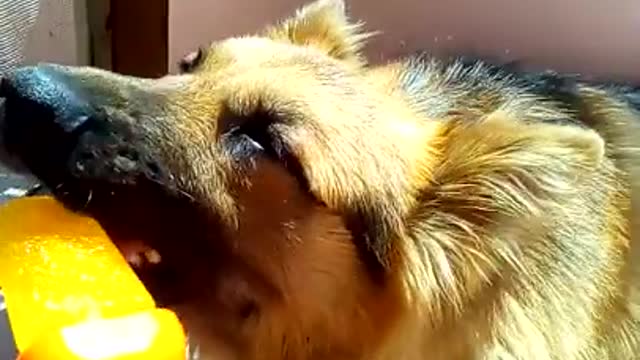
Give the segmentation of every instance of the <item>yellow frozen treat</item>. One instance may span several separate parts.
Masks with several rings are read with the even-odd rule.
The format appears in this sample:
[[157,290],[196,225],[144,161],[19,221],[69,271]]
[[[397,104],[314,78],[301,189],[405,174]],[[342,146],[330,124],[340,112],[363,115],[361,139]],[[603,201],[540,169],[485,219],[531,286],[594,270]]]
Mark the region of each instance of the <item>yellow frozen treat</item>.
[[32,197],[16,199],[0,206],[0,287],[4,290],[9,316],[19,352],[25,350],[40,335],[70,325],[93,319],[124,316],[136,312],[155,308],[155,303],[113,243],[109,239],[98,223],[88,217],[71,212],[51,197]]
[[186,351],[186,339],[178,319],[173,312],[165,309],[154,309],[116,318],[91,320],[75,325],[63,328],[56,332],[47,333],[36,340],[30,347],[20,354],[19,360],[150,360],[184,360]]

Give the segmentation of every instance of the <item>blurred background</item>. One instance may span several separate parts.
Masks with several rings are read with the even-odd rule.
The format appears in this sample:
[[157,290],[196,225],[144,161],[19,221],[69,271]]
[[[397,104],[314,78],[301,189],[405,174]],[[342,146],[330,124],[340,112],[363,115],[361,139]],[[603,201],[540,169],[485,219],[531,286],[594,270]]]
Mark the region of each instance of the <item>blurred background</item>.
[[[550,67],[560,71],[577,72],[600,77],[640,82],[640,47],[637,42],[640,31],[640,3],[636,0],[618,0],[611,2],[596,0],[539,0],[535,1],[481,0],[346,0],[352,17],[365,20],[369,30],[381,30],[382,34],[373,39],[367,50],[372,61],[381,61],[405,53],[421,49],[441,54],[461,53],[490,56],[506,60],[519,60],[531,67]],[[50,61],[71,64],[91,64],[121,72],[144,76],[159,76],[176,69],[175,64],[184,55],[199,45],[221,38],[256,31],[266,24],[290,14],[306,1],[296,0],[39,0],[40,12],[28,38],[25,54],[27,62]],[[25,0],[0,0],[15,5]]]
[[[439,55],[467,54],[485,56],[504,61],[519,61],[530,69],[551,69],[604,79],[640,83],[640,48],[637,44],[640,31],[640,0],[617,0],[613,2],[598,0],[540,0],[534,1],[486,0],[346,0],[351,17],[365,20],[367,29],[383,32],[370,42],[367,52],[372,62],[383,62],[391,58],[423,49]],[[0,0],[0,51],[6,47],[6,38],[19,34],[24,36],[20,62],[30,64],[43,61],[74,65],[92,65],[126,74],[148,77],[158,77],[175,70],[179,59],[200,45],[229,36],[253,32],[265,25],[290,14],[306,1],[300,0]],[[0,199],[19,195],[33,185],[0,168]],[[31,23],[18,16],[6,16],[17,8],[37,6],[37,15]],[[0,55],[0,70],[14,65]]]

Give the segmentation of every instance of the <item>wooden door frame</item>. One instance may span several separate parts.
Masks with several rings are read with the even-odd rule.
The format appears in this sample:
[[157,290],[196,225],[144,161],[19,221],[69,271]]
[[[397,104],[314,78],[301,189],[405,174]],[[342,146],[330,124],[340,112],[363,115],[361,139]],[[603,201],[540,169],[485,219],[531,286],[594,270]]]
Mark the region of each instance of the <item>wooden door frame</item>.
[[168,70],[168,0],[89,0],[87,10],[90,26],[91,52],[92,56],[91,65],[111,70],[122,74],[153,78],[165,75]]

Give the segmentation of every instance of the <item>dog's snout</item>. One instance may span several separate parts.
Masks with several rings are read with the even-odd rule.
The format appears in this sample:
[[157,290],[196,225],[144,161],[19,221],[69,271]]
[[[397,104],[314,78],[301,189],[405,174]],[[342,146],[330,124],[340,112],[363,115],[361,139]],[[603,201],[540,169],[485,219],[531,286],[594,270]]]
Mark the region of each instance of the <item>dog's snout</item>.
[[35,166],[41,168],[53,163],[59,164],[65,160],[74,145],[78,130],[92,115],[92,109],[86,97],[72,76],[66,75],[63,67],[43,65],[20,68],[4,75],[0,83],[0,97],[3,101],[0,118],[0,146],[7,157],[16,158],[25,166],[31,169]]
[[[122,96],[121,88],[131,89],[131,79],[96,69],[43,64],[36,66],[21,68],[7,74],[0,86],[0,98],[5,98],[4,120],[0,124],[0,153],[4,152],[19,163],[20,167],[43,181],[47,187],[52,189],[61,184],[85,184],[92,182],[119,184],[131,184],[143,178],[151,178],[156,181],[164,176],[159,160],[150,154],[138,131],[143,128],[135,123],[135,109],[127,108],[133,95]],[[137,97],[133,103],[141,103]]]
[[72,77],[67,76],[55,67],[46,65],[30,67],[24,67],[6,75],[0,84],[0,97],[6,98],[7,121],[12,122],[16,121],[23,122],[35,131],[41,126],[55,126],[66,132],[71,132],[84,122],[91,115],[91,109],[81,90],[74,82]]

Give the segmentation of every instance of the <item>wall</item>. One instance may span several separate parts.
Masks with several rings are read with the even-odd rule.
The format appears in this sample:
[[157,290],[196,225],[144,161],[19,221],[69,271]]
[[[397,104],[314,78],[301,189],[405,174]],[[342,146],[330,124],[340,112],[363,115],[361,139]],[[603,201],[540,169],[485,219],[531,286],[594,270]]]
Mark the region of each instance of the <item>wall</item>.
[[[618,78],[640,81],[640,48],[637,44],[637,37],[640,32],[640,2],[636,0],[617,0],[613,2],[598,0],[539,0],[533,1],[493,0],[397,0],[392,2],[384,0],[347,0],[353,17],[366,20],[369,29],[381,30],[385,32],[370,43],[368,51],[371,58],[379,62],[395,54],[424,49],[439,53],[461,53],[492,56],[507,60],[519,60],[534,67],[551,67],[561,71],[590,73],[601,77]],[[305,1],[299,0],[169,0],[169,64],[171,72],[176,70],[175,64],[182,56],[201,44],[233,35],[255,31],[265,24],[290,13]]]
[[27,41],[25,53],[27,63],[33,63],[43,61],[74,65],[83,65],[89,63],[88,29],[86,11],[86,0],[40,0],[39,15]]

